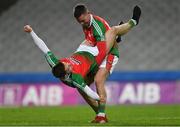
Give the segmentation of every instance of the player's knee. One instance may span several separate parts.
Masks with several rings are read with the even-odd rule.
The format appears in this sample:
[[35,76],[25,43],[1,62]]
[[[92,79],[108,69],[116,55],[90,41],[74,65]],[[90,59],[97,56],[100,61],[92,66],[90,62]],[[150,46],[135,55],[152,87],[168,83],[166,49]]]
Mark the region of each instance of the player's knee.
[[105,34],[106,39],[110,37],[118,35],[117,34],[117,30],[116,26],[112,26],[114,27],[110,27],[112,28],[108,30]]
[[95,83],[97,87],[104,85],[104,84],[109,73],[106,69],[102,68],[101,68],[96,75],[94,79]]
[[96,76],[94,80],[95,82],[95,84],[102,84],[103,82],[102,77],[100,76]]
[[100,102],[102,103],[106,103],[107,98],[106,95],[101,95],[99,96],[100,98]]
[[116,34],[117,33],[117,29],[116,26],[112,26],[110,30],[110,31],[112,34]]

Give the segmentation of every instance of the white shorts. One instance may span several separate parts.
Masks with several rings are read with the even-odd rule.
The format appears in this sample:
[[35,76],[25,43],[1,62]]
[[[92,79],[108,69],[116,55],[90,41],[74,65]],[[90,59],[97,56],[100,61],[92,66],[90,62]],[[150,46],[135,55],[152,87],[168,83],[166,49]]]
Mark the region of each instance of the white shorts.
[[[113,71],[115,67],[115,66],[117,63],[119,59],[118,57],[111,54],[107,56],[106,57],[103,61],[99,67],[100,68],[105,68],[109,71],[110,75]],[[93,47],[82,44],[81,44],[76,51],[77,52],[81,51],[85,51],[90,53],[94,56],[97,56],[99,52],[97,46]]]
[[[103,61],[99,67],[100,68],[105,68],[109,71],[110,75],[113,71],[115,67],[115,66],[118,62],[119,58],[117,56],[111,55],[110,55],[106,56],[106,57]],[[108,60],[107,61],[107,59],[108,59]]]
[[81,44],[76,51],[77,52],[81,51],[85,51],[91,53],[93,56],[97,56],[99,52],[97,46],[93,47],[82,44]]

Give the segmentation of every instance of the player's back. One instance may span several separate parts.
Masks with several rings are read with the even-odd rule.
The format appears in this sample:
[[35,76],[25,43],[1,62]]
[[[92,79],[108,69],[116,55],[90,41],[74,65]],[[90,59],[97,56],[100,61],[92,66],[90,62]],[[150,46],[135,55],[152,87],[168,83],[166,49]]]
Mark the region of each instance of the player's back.
[[71,65],[72,69],[72,73],[79,74],[83,77],[84,77],[91,71],[98,69],[98,68],[95,58],[91,53],[83,51],[78,52],[74,53],[71,57],[61,59],[60,61],[62,62],[69,63]]

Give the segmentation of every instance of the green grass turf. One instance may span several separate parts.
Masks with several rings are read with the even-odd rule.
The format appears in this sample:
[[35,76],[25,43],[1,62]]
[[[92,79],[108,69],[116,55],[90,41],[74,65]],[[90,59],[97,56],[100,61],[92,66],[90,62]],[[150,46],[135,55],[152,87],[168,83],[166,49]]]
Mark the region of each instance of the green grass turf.
[[9,107],[4,108],[4,107],[0,108],[0,125],[52,125],[77,126],[81,125],[82,126],[116,126],[121,125],[125,126],[130,125],[143,125],[141,126],[147,125],[151,126],[152,125],[180,125],[180,105],[120,105],[116,106],[108,106],[107,109],[108,119],[109,117],[109,123],[103,124],[93,124],[89,122],[94,118],[94,114],[95,115],[92,111],[89,106],[75,106],[69,107],[71,106],[49,107],[17,107],[15,108]]

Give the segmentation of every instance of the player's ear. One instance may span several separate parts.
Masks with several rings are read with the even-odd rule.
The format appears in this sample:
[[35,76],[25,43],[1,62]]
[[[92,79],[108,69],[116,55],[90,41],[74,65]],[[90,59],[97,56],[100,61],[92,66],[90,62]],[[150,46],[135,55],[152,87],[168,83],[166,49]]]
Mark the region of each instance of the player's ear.
[[59,62],[59,63],[55,65],[52,69],[52,71],[53,75],[57,78],[63,78],[64,77],[66,73],[64,64],[61,62]]

